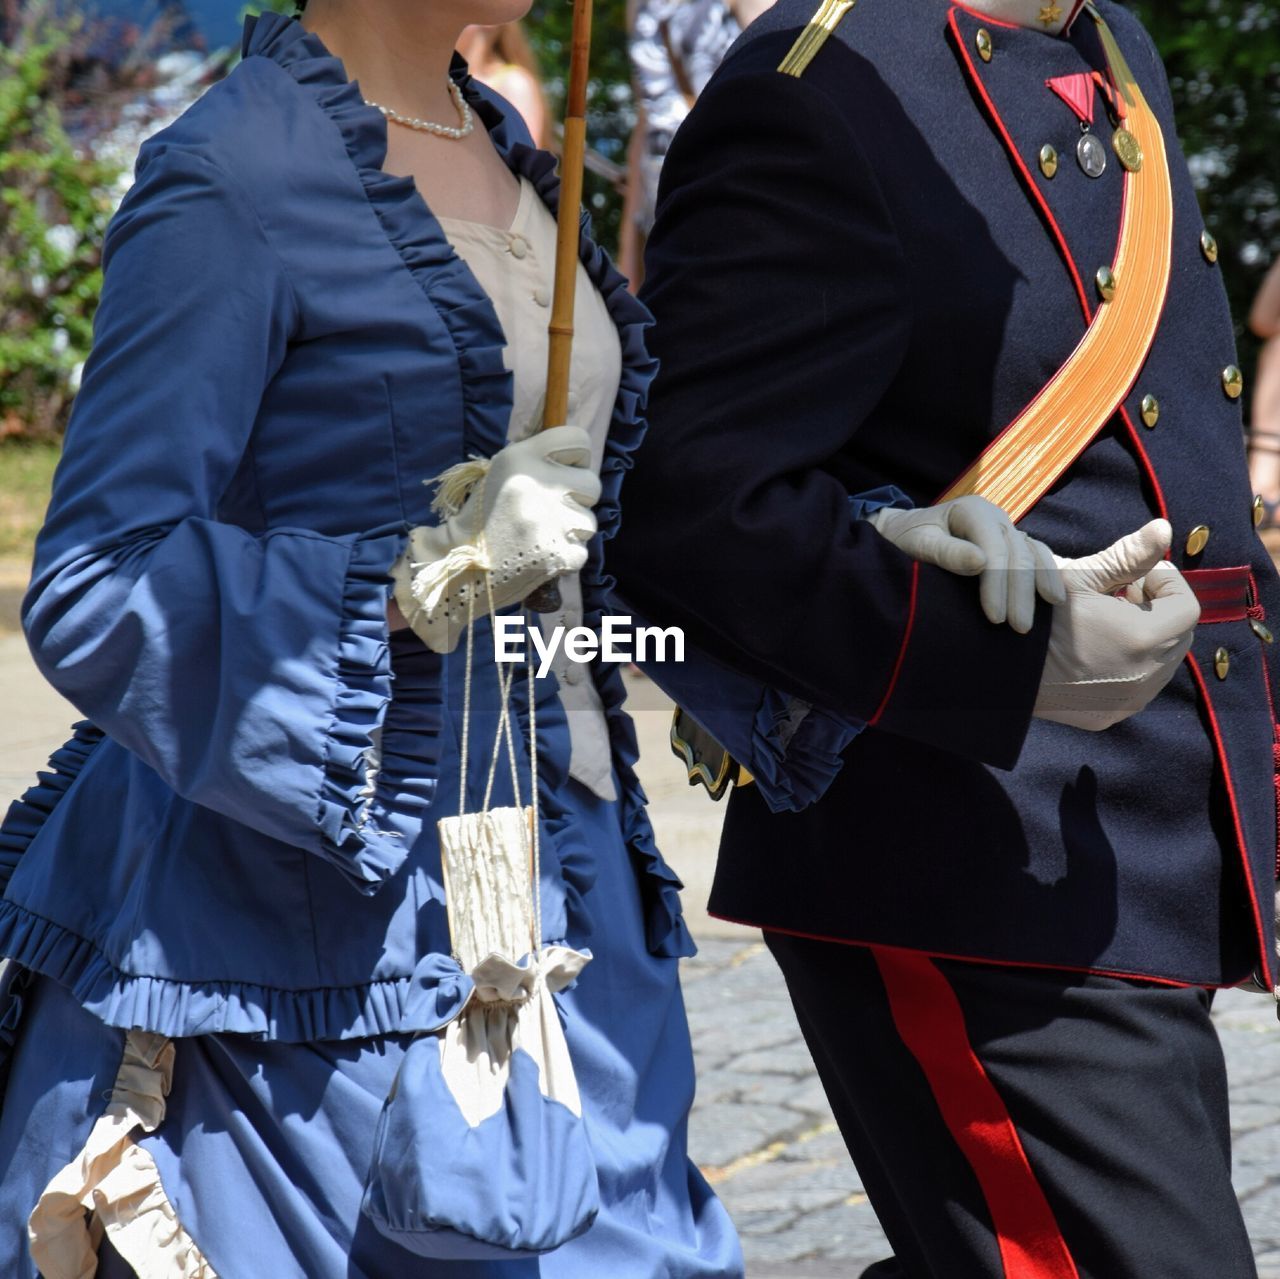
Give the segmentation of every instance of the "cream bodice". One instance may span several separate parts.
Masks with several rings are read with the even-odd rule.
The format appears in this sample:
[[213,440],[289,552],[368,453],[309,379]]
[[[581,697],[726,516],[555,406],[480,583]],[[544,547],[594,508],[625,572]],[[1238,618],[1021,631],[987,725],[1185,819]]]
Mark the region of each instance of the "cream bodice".
[[[507,339],[504,359],[513,376],[513,406],[508,440],[522,439],[542,426],[556,242],[556,222],[527,179],[523,179],[516,213],[509,229],[451,218],[438,219],[448,239],[491,300]],[[621,373],[621,350],[617,333],[602,298],[579,265],[575,306],[575,335],[570,379],[569,420],[587,430],[592,440],[592,468],[599,470]],[[608,735],[601,703],[586,667],[558,655],[554,665],[571,734],[571,775],[605,799],[616,799]],[[582,590],[576,575],[560,579],[562,610],[541,620],[545,634],[557,625],[569,628],[583,623]]]

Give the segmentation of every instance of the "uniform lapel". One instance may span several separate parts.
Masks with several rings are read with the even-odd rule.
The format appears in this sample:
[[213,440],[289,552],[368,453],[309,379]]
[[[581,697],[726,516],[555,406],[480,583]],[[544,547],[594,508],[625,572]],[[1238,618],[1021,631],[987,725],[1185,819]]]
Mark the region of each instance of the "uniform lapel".
[[1111,148],[1111,125],[1100,93],[1096,99],[1092,129],[1107,162],[1101,177],[1089,177],[1076,158],[1082,132],[1080,120],[1072,105],[1048,83],[1106,67],[1094,35],[1077,25],[1072,39],[1054,38],[1041,32],[1002,24],[955,5],[950,12],[947,32],[961,71],[969,83],[977,109],[998,136],[1009,157],[1015,179],[1037,209],[1071,277],[1087,322],[1098,302],[1094,279],[1098,268],[1113,261],[1123,205],[1123,170]]

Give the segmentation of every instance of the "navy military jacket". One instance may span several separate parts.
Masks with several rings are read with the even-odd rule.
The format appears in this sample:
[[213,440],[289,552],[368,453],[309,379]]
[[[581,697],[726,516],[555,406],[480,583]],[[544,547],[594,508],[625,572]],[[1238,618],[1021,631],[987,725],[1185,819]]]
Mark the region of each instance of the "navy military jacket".
[[[1237,982],[1268,957],[1277,851],[1273,653],[1259,633],[1280,614],[1276,574],[1254,530],[1239,411],[1222,378],[1236,357],[1225,293],[1176,135],[1169,90],[1155,49],[1132,15],[1105,0],[1099,6],[1160,120],[1171,154],[1175,209],[1172,282],[1154,346],[1124,407],[1020,526],[1064,556],[1090,554],[1160,514],[1170,519],[1180,568],[1231,569],[1237,607],[1205,611],[1191,655],[1168,689],[1144,712],[1105,733],[1087,733],[1031,718],[1050,623],[1047,607],[1025,638],[982,618],[975,583],[915,564],[847,512],[847,494],[895,483],[918,504],[932,503],[1069,358],[1099,302],[1094,275],[1115,256],[1125,174],[1111,149],[1112,126],[1100,101],[1093,127],[1111,163],[1094,179],[1075,162],[1081,123],[1047,80],[1106,68],[1100,37],[1086,15],[1063,37],[1000,24],[943,0],[860,0],[799,79],[776,70],[813,12],[812,0],[782,0],[741,39],[683,127],[668,157],[643,297],[657,318],[653,345],[662,367],[650,401],[651,432],[624,487],[624,525],[610,558],[623,598],[737,669],[835,714],[866,722],[824,798],[800,812],[770,812],[755,787],[733,792],[710,908],[725,917],[801,934],[1008,963],[1026,963],[1208,984]],[[1209,540],[1193,555],[1187,537],[1203,525]],[[1060,156],[1056,170],[1038,160],[1046,144]]]

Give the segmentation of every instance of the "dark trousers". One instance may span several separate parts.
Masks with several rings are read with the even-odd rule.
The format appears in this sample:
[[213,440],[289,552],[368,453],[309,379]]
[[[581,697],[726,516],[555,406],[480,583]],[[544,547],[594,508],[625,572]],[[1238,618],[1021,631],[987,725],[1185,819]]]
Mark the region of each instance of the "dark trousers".
[[1225,1067],[1205,991],[1055,971],[930,959],[912,952],[852,946],[769,933],[765,937],[786,978],[797,1016],[848,1148],[896,1257],[866,1273],[884,1279],[1253,1279],[1257,1272],[1230,1174],[1230,1135]]

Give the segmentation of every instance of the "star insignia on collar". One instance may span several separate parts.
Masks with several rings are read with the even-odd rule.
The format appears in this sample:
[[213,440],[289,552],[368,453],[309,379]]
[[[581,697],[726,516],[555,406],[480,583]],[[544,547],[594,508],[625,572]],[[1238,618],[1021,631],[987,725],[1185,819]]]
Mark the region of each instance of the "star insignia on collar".
[[1039,22],[1047,27],[1052,26],[1062,17],[1063,11],[1058,4],[1051,0],[1048,4],[1042,5],[1039,16]]

